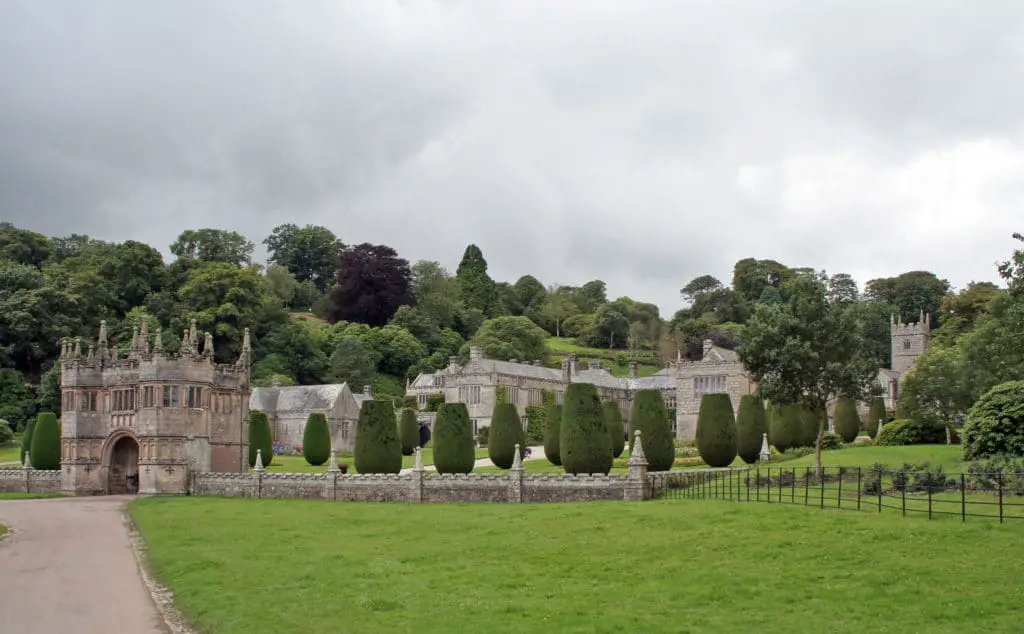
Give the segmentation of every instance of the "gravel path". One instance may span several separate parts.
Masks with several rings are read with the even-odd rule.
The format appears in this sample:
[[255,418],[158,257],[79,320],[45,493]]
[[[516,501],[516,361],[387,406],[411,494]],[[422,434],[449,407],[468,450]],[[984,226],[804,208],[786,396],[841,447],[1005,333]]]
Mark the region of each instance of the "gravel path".
[[121,508],[130,497],[100,497],[0,501],[0,522],[8,527],[9,533],[0,543],[0,632],[16,634],[148,634],[166,631],[140,575]]

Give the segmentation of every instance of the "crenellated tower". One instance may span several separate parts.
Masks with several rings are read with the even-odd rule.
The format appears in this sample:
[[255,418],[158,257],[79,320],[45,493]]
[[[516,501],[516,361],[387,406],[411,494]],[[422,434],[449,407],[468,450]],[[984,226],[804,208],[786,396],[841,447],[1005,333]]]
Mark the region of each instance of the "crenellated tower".
[[925,351],[930,341],[931,332],[929,315],[922,311],[917,323],[902,323],[895,314],[891,316],[891,342],[892,370],[902,374],[912,367],[917,357]]

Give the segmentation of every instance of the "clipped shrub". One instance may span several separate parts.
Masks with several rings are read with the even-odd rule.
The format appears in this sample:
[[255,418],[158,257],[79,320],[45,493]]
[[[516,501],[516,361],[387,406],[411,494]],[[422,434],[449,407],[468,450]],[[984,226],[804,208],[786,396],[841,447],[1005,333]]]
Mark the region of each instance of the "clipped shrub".
[[546,417],[548,408],[541,406],[530,406],[526,408],[527,425],[526,430],[526,441],[530,446],[543,444],[546,425]]
[[836,433],[825,431],[822,436],[821,448],[823,451],[828,450],[837,450],[843,448],[843,438]]
[[613,460],[611,443],[604,420],[603,409],[594,385],[587,383],[575,383],[569,385],[565,395],[559,441],[559,453],[564,471],[571,474],[607,474],[611,469]]
[[803,422],[799,406],[791,404],[773,404],[771,408],[771,425],[769,435],[770,443],[782,454],[791,448],[803,446]]
[[[674,443],[671,431],[671,425],[661,392],[657,390],[638,390],[634,397],[630,414],[630,427],[632,431],[641,430],[641,441],[648,464],[648,469],[652,471],[666,471],[671,469],[675,454]],[[635,435],[631,433],[630,442],[631,452],[635,441]]]
[[607,430],[611,441],[613,458],[617,458],[623,453],[625,446],[625,428],[622,419],[620,410],[617,403],[608,403],[603,406],[603,414]]
[[330,456],[331,444],[330,430],[324,413],[311,413],[308,417],[303,436],[303,446],[302,450],[305,460],[312,466],[320,466],[327,462]]
[[438,407],[432,440],[435,469],[440,473],[471,473],[475,462],[475,445],[470,417],[466,405],[462,403],[444,403]]
[[1012,381],[996,385],[983,395],[969,410],[963,433],[963,458],[970,460],[986,458],[997,455],[1024,456],[1024,381]]
[[907,419],[899,419],[883,426],[882,430],[875,440],[875,445],[890,446],[896,446],[922,444],[946,444],[946,432],[944,427],[930,422]]
[[730,465],[737,456],[738,437],[732,404],[728,394],[713,393],[702,396],[698,417],[696,435],[697,446],[701,457],[709,467],[725,467]]
[[798,410],[801,423],[801,445],[812,447],[816,445],[819,426],[819,419],[817,415],[806,407],[800,406]]
[[272,462],[274,454],[274,449],[271,428],[267,415],[263,412],[258,410],[254,410],[250,412],[249,433],[249,454],[248,459],[250,468],[255,467],[257,454],[257,450],[261,450],[261,459],[264,467],[269,466]]
[[854,441],[859,434],[861,427],[861,422],[853,399],[845,397],[840,397],[836,402],[833,417],[833,425],[835,432],[842,438],[844,442],[850,443]]
[[546,415],[544,439],[543,443],[545,456],[550,463],[556,466],[561,466],[560,447],[561,424],[563,413],[561,405],[552,405],[547,408]]
[[509,469],[513,464],[516,444],[520,446],[521,457],[526,448],[526,440],[521,421],[514,404],[500,403],[495,405],[492,415],[488,445],[488,455],[494,465],[502,469]]
[[887,416],[884,400],[881,396],[871,398],[867,415],[862,428],[869,434],[870,438],[875,439],[878,432],[879,422],[885,423]]
[[755,464],[759,457],[763,438],[763,434],[767,433],[767,425],[766,414],[762,399],[756,395],[745,395],[741,397],[739,410],[736,418],[737,444],[737,455],[748,464]]
[[[397,474],[401,471],[402,465],[403,441],[399,436],[394,407],[390,400],[367,400],[362,403],[357,424],[354,454],[355,468],[357,473]],[[415,414],[409,410],[404,411],[412,414],[415,423]],[[413,431],[418,438],[418,428]]]
[[25,460],[25,453],[31,451],[31,443],[34,433],[36,425],[36,419],[29,419],[22,436],[22,443],[19,458],[19,463],[23,465]]
[[37,469],[44,470],[60,470],[61,449],[60,428],[56,414],[49,412],[41,412],[36,421],[34,432],[32,436],[30,448],[32,466]]
[[401,411],[399,421],[399,436],[402,455],[413,455],[415,447],[419,446],[420,440],[419,426],[415,411],[405,406]]
[[445,403],[445,398],[444,394],[432,394],[427,396],[427,402],[425,410],[429,412],[435,412],[439,411],[440,406]]

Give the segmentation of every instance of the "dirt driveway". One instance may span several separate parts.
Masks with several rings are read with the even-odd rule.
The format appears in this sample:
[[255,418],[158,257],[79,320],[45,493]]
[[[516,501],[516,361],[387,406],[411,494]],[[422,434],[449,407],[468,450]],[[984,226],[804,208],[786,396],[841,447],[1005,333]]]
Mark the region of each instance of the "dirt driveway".
[[166,632],[139,573],[121,508],[130,497],[92,497],[33,500],[0,500],[0,522],[14,532],[0,542],[0,632],[24,634],[145,634]]

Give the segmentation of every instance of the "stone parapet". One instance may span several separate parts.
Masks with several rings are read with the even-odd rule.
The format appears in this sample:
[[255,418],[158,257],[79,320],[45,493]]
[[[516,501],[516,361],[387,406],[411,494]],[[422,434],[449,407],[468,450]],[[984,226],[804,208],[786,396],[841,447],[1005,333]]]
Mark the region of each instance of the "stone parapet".
[[17,468],[0,469],[0,492],[9,493],[59,493],[61,489],[61,472],[57,470],[40,470],[16,467]]

